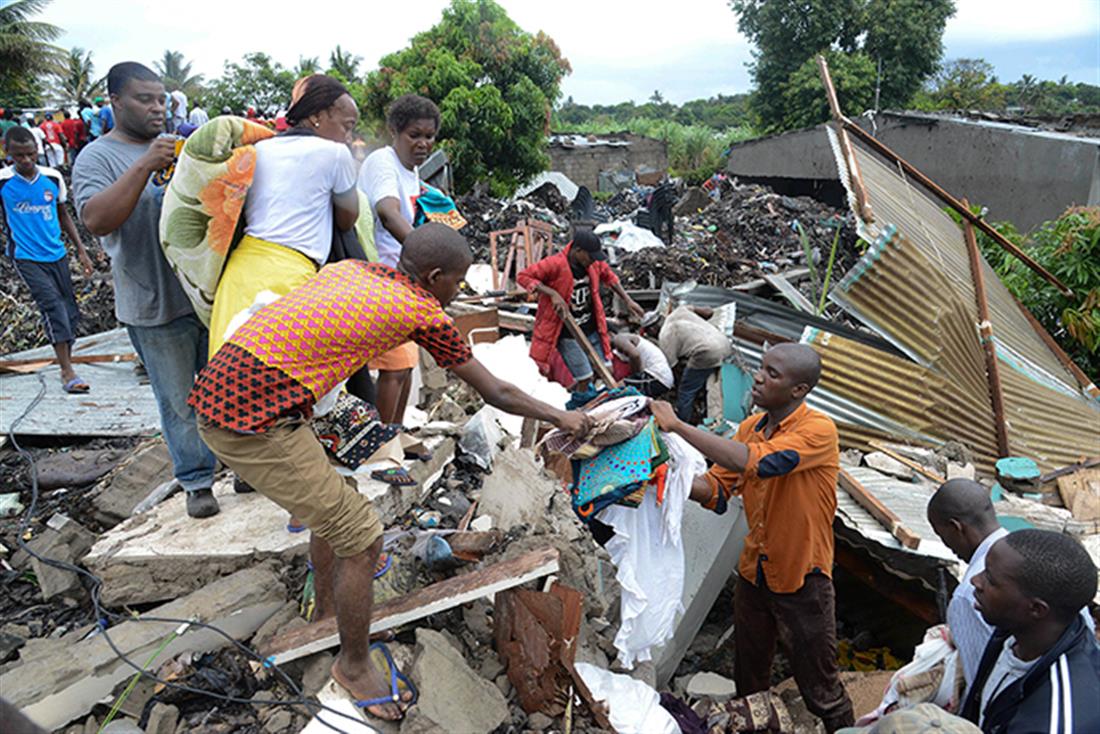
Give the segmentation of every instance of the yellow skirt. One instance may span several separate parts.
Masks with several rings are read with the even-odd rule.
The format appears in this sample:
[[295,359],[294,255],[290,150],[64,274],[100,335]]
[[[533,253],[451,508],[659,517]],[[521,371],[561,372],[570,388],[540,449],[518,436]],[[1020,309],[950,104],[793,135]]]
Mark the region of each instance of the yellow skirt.
[[294,288],[305,283],[316,274],[318,267],[313,261],[298,251],[270,242],[246,235],[231,253],[219,281],[215,295],[209,329],[209,355],[213,356],[226,339],[226,332],[233,318],[252,306],[258,294],[264,291],[270,291],[281,297]]

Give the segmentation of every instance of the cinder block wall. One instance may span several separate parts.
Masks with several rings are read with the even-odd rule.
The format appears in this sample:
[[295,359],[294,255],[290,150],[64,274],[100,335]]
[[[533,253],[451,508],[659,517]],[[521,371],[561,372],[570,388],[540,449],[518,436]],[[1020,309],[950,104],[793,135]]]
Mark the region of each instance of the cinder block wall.
[[668,170],[667,145],[662,141],[627,134],[607,137],[630,142],[630,146],[605,146],[597,145],[578,147],[550,146],[551,170],[562,172],[578,185],[586,186],[593,192],[597,190],[600,171],[634,170],[645,169]]

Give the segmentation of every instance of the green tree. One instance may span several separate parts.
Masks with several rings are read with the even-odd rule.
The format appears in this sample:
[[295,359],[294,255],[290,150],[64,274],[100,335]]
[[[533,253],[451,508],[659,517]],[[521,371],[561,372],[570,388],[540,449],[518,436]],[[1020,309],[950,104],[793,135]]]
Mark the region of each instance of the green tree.
[[319,57],[300,57],[297,65],[293,72],[296,80],[312,74],[320,73],[321,69]]
[[442,117],[440,142],[455,162],[456,188],[466,190],[479,181],[487,181],[494,192],[502,196],[548,165],[544,142],[550,112],[560,93],[560,81],[571,69],[554,42],[543,33],[529,34],[514,23],[497,3],[490,0],[454,0],[437,25],[413,38],[410,47],[382,58],[379,69],[369,74],[360,101],[364,116],[381,124],[387,104],[404,93],[418,93],[438,103]]
[[0,5],[0,98],[9,104],[20,106],[37,106],[43,91],[42,70],[54,68],[63,61],[64,51],[51,43],[62,34],[62,28],[32,19],[49,5],[50,0],[8,0]]
[[992,65],[982,59],[964,59],[951,60],[942,65],[928,84],[924,92],[915,97],[915,106],[921,109],[944,110],[1001,110],[1005,107],[1006,87],[997,82]]
[[330,67],[328,73],[337,75],[346,82],[355,82],[358,78],[358,68],[363,58],[343,49],[338,44],[330,54]]
[[204,96],[211,111],[227,107],[236,114],[250,107],[268,111],[288,105],[295,80],[294,72],[288,70],[265,53],[255,52],[246,54],[240,63],[225,62],[222,76],[208,85]]
[[[780,125],[785,129],[795,129],[813,126],[830,118],[831,113],[815,57],[806,60],[788,79],[781,89],[784,115]],[[830,74],[841,108],[848,110],[863,110],[872,107],[875,93],[875,64],[866,54],[827,51],[825,55],[830,69]]]
[[192,74],[192,62],[186,62],[182,53],[177,51],[165,50],[161,59],[154,62],[154,67],[168,91],[182,90],[189,97],[197,96],[201,90],[203,78],[202,74]]
[[57,67],[53,73],[52,91],[59,101],[66,104],[75,104],[84,99],[90,100],[96,96],[105,96],[105,77],[96,77],[94,69],[93,52],[77,47],[70,49],[62,64]]
[[[729,0],[730,6],[738,15],[738,27],[755,45],[751,70],[755,85],[751,106],[759,126],[768,132],[786,129],[787,120],[803,120],[815,124],[829,118],[787,107],[805,97],[791,94],[792,77],[819,53],[831,50],[870,59],[872,66],[869,76],[872,86],[878,83],[881,107],[903,107],[935,68],[942,53],[942,36],[946,20],[955,12],[954,0]],[[867,73],[864,62],[859,60],[860,73]],[[852,115],[864,109],[846,109]]]

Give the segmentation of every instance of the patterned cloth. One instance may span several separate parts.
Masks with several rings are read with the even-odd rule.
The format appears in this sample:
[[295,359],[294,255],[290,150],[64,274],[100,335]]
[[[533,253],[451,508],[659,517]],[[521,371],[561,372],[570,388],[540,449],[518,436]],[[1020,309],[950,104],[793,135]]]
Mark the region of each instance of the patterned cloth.
[[337,399],[335,407],[326,415],[316,417],[313,422],[313,428],[323,446],[341,463],[356,470],[361,464],[377,452],[381,447],[400,433],[401,424],[387,424],[382,422],[376,408],[366,401],[343,392]]
[[160,220],[160,238],[165,257],[175,272],[198,317],[205,325],[209,325],[216,288],[230,249],[241,233],[238,227],[248,191],[254,179],[256,160],[255,142],[275,136],[266,127],[233,116],[221,116],[210,121],[190,135],[180,151],[170,183],[165,191]]
[[792,720],[784,702],[779,696],[767,690],[721,703],[713,703],[708,713],[707,722],[709,734],[753,734],[757,733],[792,734],[796,731]]
[[410,339],[426,349],[443,369],[464,365],[472,356],[458,329],[433,296],[402,273],[381,264],[348,260],[324,267],[312,280],[257,312],[234,333],[199,376],[188,401],[199,416],[216,425],[239,432],[263,432],[279,417],[294,416],[310,417],[315,402],[373,358]]
[[594,458],[578,462],[574,465],[573,508],[582,521],[588,521],[608,505],[618,502],[644,488],[644,484],[654,476],[654,460],[661,455],[661,446],[652,417],[643,429],[634,438],[614,446],[606,447]]

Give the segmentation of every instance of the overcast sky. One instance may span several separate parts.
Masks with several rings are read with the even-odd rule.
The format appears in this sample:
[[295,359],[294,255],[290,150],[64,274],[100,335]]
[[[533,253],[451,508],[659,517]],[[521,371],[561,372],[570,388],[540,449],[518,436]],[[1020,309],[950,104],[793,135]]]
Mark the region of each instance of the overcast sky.
[[[301,57],[319,56],[325,63],[332,48],[338,44],[363,58],[362,70],[373,69],[384,54],[403,48],[414,34],[437,23],[447,0],[421,0],[411,3],[317,1],[285,3],[286,11],[258,12],[260,5],[229,0],[189,0],[185,3],[114,0],[96,4],[85,0],[54,0],[40,18],[67,30],[57,44],[91,49],[100,75],[117,61],[136,60],[149,64],[167,49],[181,51],[208,78],[220,75],[224,63],[251,51],[264,51],[290,67]],[[671,102],[748,91],[751,83],[745,65],[750,59],[750,44],[737,32],[737,19],[724,0],[689,0],[652,6],[608,1],[560,0],[550,3],[527,0],[497,0],[524,30],[543,30],[557,42],[574,70],[563,82],[563,92],[581,103],[644,102],[656,88]],[[1002,82],[1016,80],[1026,72],[1044,80],[1063,77],[1100,85],[1100,0],[957,0],[958,12],[947,23],[944,58],[981,57],[993,63]]]

